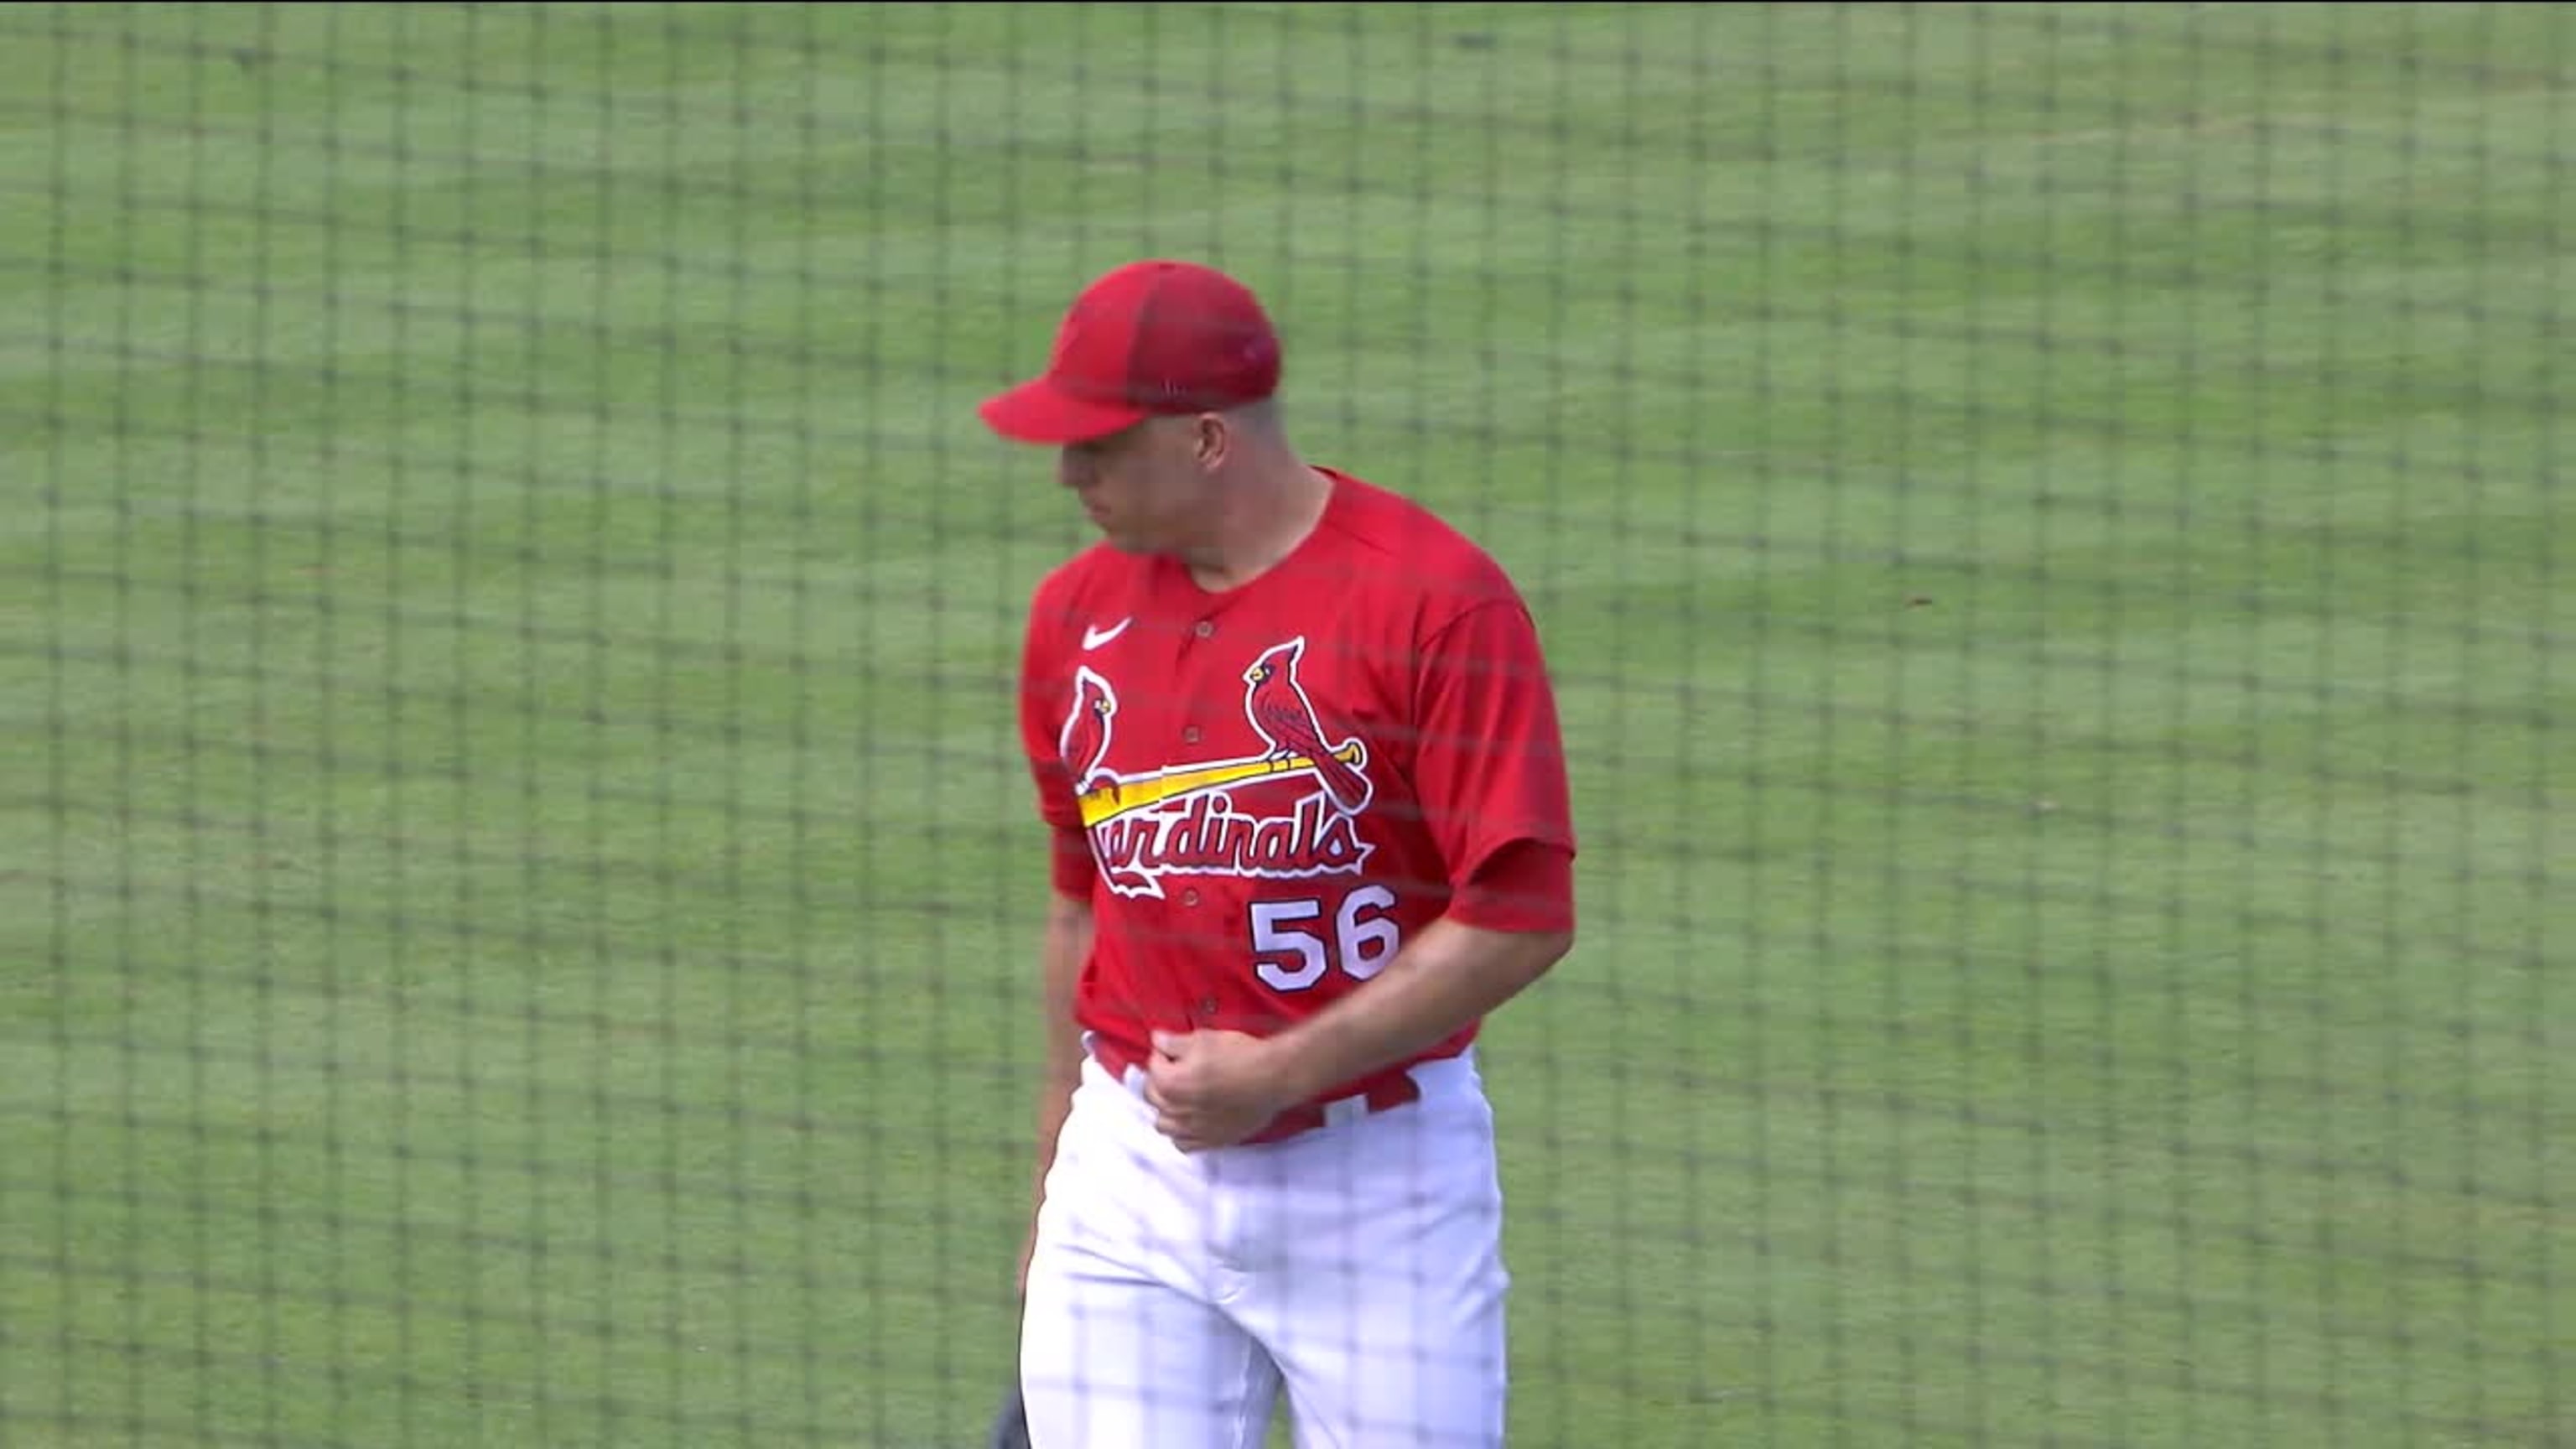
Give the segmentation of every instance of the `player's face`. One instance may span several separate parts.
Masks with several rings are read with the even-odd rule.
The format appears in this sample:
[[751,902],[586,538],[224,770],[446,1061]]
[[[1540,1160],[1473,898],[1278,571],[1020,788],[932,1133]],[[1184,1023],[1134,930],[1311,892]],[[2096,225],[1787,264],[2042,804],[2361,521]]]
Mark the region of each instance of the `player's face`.
[[1193,542],[1204,526],[1213,487],[1201,420],[1189,418],[1154,419],[1105,439],[1065,447],[1060,454],[1059,479],[1077,494],[1088,517],[1114,547],[1136,553],[1179,551]]

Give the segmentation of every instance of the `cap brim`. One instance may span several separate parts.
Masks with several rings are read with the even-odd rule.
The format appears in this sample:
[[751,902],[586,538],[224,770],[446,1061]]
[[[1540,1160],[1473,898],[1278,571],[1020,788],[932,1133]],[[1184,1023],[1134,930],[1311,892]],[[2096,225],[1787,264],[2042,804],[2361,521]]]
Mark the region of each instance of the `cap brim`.
[[1041,377],[989,398],[979,405],[978,413],[992,430],[1004,438],[1029,444],[1067,445],[1095,440],[1129,429],[1151,415],[1143,409],[1102,404],[1066,395]]

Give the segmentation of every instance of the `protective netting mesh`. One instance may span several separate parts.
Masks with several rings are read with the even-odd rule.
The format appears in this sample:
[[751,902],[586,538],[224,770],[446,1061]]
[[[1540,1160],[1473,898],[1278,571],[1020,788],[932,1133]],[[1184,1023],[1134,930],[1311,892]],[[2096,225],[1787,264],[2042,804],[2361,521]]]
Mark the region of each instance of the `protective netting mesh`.
[[1044,852],[1011,734],[1010,677],[1029,583],[1088,536],[1040,457],[996,444],[971,404],[1036,365],[1071,289],[1133,255],[1186,254],[1245,276],[1281,319],[1300,446],[1442,509],[1521,580],[1554,657],[1585,838],[1583,944],[1486,1038],[1510,1210],[1515,1444],[2545,1446],[2576,1439],[2576,1030],[2566,373],[2576,29],[2563,5],[273,4],[0,6],[0,1213],[0,1441],[12,1446],[921,1445],[974,1442],[1011,1370]]

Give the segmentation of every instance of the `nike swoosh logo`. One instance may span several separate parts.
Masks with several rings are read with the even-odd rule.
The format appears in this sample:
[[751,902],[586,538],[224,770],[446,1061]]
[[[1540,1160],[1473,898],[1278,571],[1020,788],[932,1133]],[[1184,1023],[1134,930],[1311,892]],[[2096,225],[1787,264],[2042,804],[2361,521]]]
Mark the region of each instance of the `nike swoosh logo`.
[[1106,628],[1089,627],[1083,632],[1082,649],[1088,652],[1108,643],[1123,633],[1132,620],[1132,616]]

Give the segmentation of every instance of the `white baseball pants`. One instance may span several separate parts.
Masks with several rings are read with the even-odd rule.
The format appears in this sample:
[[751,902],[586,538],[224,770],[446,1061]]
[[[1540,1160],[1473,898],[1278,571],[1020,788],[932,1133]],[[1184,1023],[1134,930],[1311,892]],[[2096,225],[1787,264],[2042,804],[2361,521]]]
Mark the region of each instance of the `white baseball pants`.
[[1261,1449],[1283,1389],[1298,1449],[1484,1449],[1503,1444],[1507,1380],[1504,1270],[1493,1116],[1471,1055],[1418,1068],[1422,1099],[1387,1112],[1347,1119],[1281,1142],[1185,1155],[1157,1131],[1140,1088],[1087,1061],[1045,1187],[1024,1304],[1020,1369],[1033,1449]]

